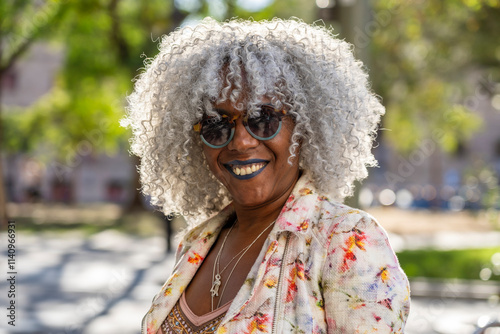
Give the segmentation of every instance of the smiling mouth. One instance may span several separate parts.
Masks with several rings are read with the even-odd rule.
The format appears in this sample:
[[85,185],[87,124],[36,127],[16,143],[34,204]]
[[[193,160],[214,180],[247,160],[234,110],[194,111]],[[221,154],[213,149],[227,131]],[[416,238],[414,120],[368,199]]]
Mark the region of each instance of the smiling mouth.
[[251,159],[253,160],[241,161],[237,160],[228,162],[227,164],[224,164],[225,168],[235,177],[239,179],[249,179],[257,175],[264,170],[267,165],[268,161],[257,159]]

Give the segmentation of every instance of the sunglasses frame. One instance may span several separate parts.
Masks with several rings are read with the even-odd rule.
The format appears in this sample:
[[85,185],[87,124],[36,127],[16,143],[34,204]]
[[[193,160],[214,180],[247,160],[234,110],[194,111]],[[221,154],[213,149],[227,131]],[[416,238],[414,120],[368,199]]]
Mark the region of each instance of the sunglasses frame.
[[[245,128],[250,135],[256,139],[263,141],[270,140],[278,135],[282,127],[282,118],[286,113],[285,109],[279,110],[270,104],[264,104],[260,106],[268,106],[272,108],[279,116],[279,125],[277,130],[272,136],[268,137],[261,137],[253,133],[250,129],[248,125],[248,115],[243,116],[242,122]],[[235,128],[235,121],[242,116],[238,115],[239,116],[233,116],[228,122],[231,126],[231,133],[228,139],[224,144],[220,145],[214,145],[210,143],[205,139],[201,133],[202,127],[202,120],[192,126],[194,131],[200,133],[200,137],[203,143],[212,148],[218,149],[227,146],[234,136]],[[230,116],[226,114],[221,114],[220,117],[225,118],[229,118]]]

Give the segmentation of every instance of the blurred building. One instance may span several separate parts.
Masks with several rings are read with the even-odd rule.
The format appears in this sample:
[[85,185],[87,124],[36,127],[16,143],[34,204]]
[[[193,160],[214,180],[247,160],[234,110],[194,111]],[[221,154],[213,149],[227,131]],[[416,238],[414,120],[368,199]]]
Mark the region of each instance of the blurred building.
[[[34,202],[39,201],[73,203],[110,202],[125,204],[130,201],[133,194],[133,179],[134,165],[130,158],[126,149],[113,156],[93,153],[75,158],[70,165],[54,161],[44,161],[34,154],[23,152],[2,156],[4,177],[8,201],[15,202]],[[5,106],[16,106],[25,107],[30,105],[49,92],[53,85],[57,72],[61,68],[64,58],[63,52],[48,45],[39,43],[32,46],[27,55],[12,67],[2,81],[1,100]]]

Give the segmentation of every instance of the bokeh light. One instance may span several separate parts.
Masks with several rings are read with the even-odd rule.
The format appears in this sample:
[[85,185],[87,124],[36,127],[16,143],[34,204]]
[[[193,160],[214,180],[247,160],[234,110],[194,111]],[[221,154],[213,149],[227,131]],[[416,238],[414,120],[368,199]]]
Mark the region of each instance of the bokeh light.
[[491,261],[494,266],[500,266],[500,252],[493,254],[491,258]]
[[396,199],[396,195],[393,190],[389,189],[385,189],[381,191],[378,198],[380,203],[385,206],[389,206],[395,203]]
[[460,196],[456,195],[452,197],[451,197],[449,201],[449,209],[456,212],[461,211],[464,209],[465,205],[465,200]]
[[252,12],[256,12],[261,10],[265,8],[271,4],[272,0],[254,0],[250,1],[246,0],[238,0],[237,3],[238,6],[248,11]]
[[335,1],[333,0],[316,0],[316,3],[317,7],[322,8],[329,8],[334,6],[335,5]]
[[359,197],[359,201],[360,207],[364,208],[368,208],[372,205],[374,198],[373,192],[368,188],[363,188],[360,192]]
[[495,307],[499,304],[500,300],[500,296],[498,295],[491,295],[488,299],[488,305],[491,307]]
[[406,209],[410,208],[413,202],[413,197],[412,193],[408,190],[406,189],[401,189],[397,191],[396,196],[396,205],[402,209]]
[[486,281],[490,279],[492,275],[492,270],[489,268],[484,268],[480,271],[479,275],[480,279],[484,281]]
[[493,108],[500,111],[500,94],[495,94],[497,95],[494,95],[491,101],[491,104]]
[[422,194],[421,192],[422,198],[423,198],[427,201],[431,201],[435,199],[437,196],[437,192],[436,188],[432,185],[428,184],[429,185],[425,185],[422,189]]

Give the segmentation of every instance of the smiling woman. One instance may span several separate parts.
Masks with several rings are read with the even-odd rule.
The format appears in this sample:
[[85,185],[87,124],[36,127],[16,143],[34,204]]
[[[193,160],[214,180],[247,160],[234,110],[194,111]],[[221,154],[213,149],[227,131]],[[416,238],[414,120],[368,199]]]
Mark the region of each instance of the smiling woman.
[[[270,105],[268,101],[260,101],[263,103],[252,114],[242,118],[242,111],[236,110],[235,105],[243,105],[243,101],[215,103],[215,109],[229,116],[233,120],[232,129],[233,136],[225,136],[229,140],[223,140],[224,146],[203,145],[203,151],[211,172],[221,182],[231,195],[235,207],[242,205],[249,207],[258,206],[263,210],[270,208],[269,203],[278,200],[278,209],[282,207],[285,198],[281,198],[290,192],[298,177],[299,171],[297,158],[292,159],[295,163],[288,163],[289,154],[288,149],[291,144],[291,137],[294,125],[290,118],[281,119],[283,114]],[[217,122],[222,123],[229,118],[226,117]],[[214,122],[207,127],[211,132]],[[220,131],[213,131],[218,135]],[[201,133],[204,134],[202,125]],[[220,124],[216,126],[220,129]]]
[[342,204],[342,200],[352,193],[353,182],[367,176],[367,167],[376,164],[371,152],[373,137],[384,109],[370,89],[362,65],[353,58],[350,45],[334,37],[329,30],[297,21],[276,20],[259,22],[235,20],[221,23],[207,18],[195,27],[177,30],[162,40],[159,54],[146,62],[146,69],[137,80],[134,91],[129,97],[129,114],[123,122],[133,128],[132,151],[141,157],[141,177],[144,192],[166,213],[181,212],[189,219],[191,229],[185,233],[179,246],[174,271],[154,300],[143,321],[143,333],[280,333],[287,332],[320,333],[403,333],[409,306],[408,282],[388,242],[385,232],[370,215]]

